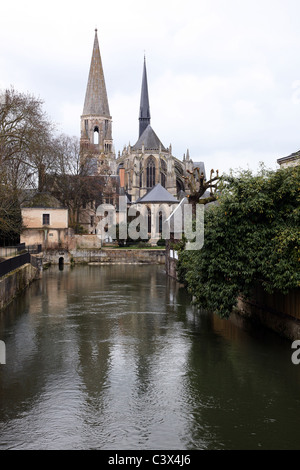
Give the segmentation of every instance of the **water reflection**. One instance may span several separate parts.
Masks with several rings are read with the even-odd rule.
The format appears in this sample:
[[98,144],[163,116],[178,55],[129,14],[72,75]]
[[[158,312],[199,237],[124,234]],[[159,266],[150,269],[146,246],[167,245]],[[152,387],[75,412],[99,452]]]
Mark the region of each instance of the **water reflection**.
[[6,342],[7,366],[0,366],[0,448],[57,449],[185,449],[298,448],[299,369],[291,364],[289,343],[266,331],[239,327],[194,308],[185,290],[173,280],[166,277],[163,268],[156,266],[115,265],[111,266],[84,266],[71,269],[65,265],[63,271],[52,267],[0,316],[0,338]]

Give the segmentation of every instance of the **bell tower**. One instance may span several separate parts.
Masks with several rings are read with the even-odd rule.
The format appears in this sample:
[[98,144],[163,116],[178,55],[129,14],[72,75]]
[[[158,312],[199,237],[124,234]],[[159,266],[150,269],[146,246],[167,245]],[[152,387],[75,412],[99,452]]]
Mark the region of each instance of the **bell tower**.
[[82,154],[85,158],[92,157],[96,165],[94,171],[96,173],[101,173],[101,164],[106,163],[110,168],[112,173],[115,169],[115,158],[112,135],[112,118],[110,114],[107,94],[101,58],[97,32],[96,28],[91,61],[85,98],[82,116],[81,117],[81,135],[80,142]]

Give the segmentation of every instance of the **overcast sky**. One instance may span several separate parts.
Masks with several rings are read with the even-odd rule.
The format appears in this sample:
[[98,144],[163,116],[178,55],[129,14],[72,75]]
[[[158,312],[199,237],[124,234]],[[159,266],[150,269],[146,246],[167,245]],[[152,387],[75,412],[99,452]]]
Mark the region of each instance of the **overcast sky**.
[[188,148],[193,161],[204,161],[207,170],[218,168],[223,173],[238,168],[257,170],[261,161],[269,168],[278,168],[277,159],[288,155],[300,149],[300,0],[147,0],[92,0],[81,2],[66,0],[53,0],[47,3],[34,0],[16,0],[1,3],[0,23],[0,89],[13,86],[18,91],[27,92],[44,100],[44,108],[51,120],[58,124],[58,132],[80,137],[80,116],[82,112],[95,32],[97,28],[111,115],[113,119],[113,136],[116,153],[129,143],[134,144],[138,137],[138,116],[144,52],[146,56],[152,127],[165,146],[172,144],[173,154],[180,160]]

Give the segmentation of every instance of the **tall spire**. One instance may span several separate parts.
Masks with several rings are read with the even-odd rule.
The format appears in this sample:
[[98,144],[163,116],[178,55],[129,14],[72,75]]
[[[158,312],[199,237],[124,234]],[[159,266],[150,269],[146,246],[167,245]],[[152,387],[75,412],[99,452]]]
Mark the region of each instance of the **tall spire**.
[[83,115],[91,115],[104,116],[109,117],[110,115],[107,95],[104,76],[99,46],[97,33],[97,29],[95,29],[95,34],[92,57],[90,67],[89,75],[88,80],[83,111]]
[[114,159],[115,157],[113,146],[112,131],[112,119],[110,115],[107,95],[101,59],[96,28],[92,55],[83,111],[81,118],[81,148],[88,149],[95,154],[100,167],[100,161],[104,154],[108,159]]
[[148,87],[147,80],[146,63],[146,59],[144,55],[144,63],[143,74],[142,83],[141,96],[140,103],[139,126],[139,138],[141,135],[150,123],[150,108],[149,104]]

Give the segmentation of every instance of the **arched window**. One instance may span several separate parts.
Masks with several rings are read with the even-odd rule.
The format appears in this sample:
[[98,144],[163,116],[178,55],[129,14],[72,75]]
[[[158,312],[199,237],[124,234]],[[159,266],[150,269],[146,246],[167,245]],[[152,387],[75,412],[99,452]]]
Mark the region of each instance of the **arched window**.
[[151,237],[151,229],[152,231],[151,223],[152,225],[151,209],[147,206],[148,222],[148,235],[149,233]]
[[93,140],[94,138],[94,144],[97,145],[99,144],[99,130],[98,126],[95,126],[94,131]]
[[161,184],[164,188],[166,185],[166,178],[167,170],[167,166],[166,162],[162,159],[161,160]]
[[155,186],[155,160],[152,156],[150,157],[149,158],[147,164],[147,188],[153,188],[151,187]]

